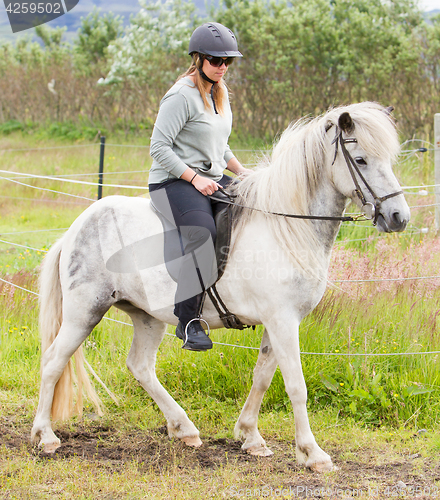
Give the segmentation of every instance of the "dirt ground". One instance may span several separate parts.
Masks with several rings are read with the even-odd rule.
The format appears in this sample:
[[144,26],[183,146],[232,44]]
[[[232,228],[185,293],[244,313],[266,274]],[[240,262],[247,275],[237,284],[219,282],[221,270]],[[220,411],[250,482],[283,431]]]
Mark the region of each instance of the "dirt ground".
[[[149,431],[118,432],[114,429],[94,423],[86,427],[79,424],[75,426],[75,430],[61,430],[56,432],[63,444],[54,454],[47,454],[30,444],[29,437],[5,419],[0,425],[0,444],[11,450],[26,450],[32,458],[43,462],[52,460],[60,461],[76,457],[88,462],[105,464],[107,470],[122,473],[127,462],[136,463],[140,470],[163,474],[172,469],[198,470],[214,471],[232,464],[245,475],[261,471],[262,483],[259,487],[262,498],[388,498],[429,499],[440,498],[440,458],[428,458],[419,453],[408,455],[395,453],[391,462],[376,450],[367,446],[353,453],[342,451],[336,447],[328,450],[339,470],[328,474],[320,474],[307,471],[296,463],[294,456],[294,443],[272,440],[267,443],[274,452],[273,456],[264,458],[251,456],[241,450],[241,441],[229,439],[205,439],[203,446],[197,449],[190,448],[177,441],[168,439],[165,427]],[[226,497],[256,497],[256,486],[241,486]],[[276,477],[277,485],[272,487],[267,483],[270,477]],[[225,498],[224,493],[217,498]]]

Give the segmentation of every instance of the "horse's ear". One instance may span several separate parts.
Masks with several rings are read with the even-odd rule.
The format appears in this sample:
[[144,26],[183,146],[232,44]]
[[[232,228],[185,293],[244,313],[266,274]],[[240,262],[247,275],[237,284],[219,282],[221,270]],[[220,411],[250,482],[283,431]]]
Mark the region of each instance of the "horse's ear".
[[354,124],[352,119],[349,113],[345,112],[341,114],[339,118],[338,123],[340,129],[347,133],[351,133],[352,132],[354,128]]
[[389,106],[383,109],[383,111],[388,115],[392,115],[390,114],[394,111],[394,107],[393,106]]

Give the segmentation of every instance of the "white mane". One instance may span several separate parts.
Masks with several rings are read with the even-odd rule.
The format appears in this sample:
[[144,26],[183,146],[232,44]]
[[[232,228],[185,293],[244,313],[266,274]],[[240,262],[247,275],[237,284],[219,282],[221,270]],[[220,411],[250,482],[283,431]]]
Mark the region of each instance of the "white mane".
[[[309,204],[322,178],[325,170],[333,161],[335,146],[331,144],[334,137],[339,117],[344,112],[348,112],[354,123],[354,131],[352,135],[356,137],[360,146],[369,154],[378,157],[394,159],[399,151],[399,142],[393,121],[383,107],[376,103],[366,102],[332,109],[325,114],[314,119],[301,119],[287,128],[274,147],[271,157],[260,163],[255,172],[234,187],[234,194],[238,195],[237,203],[265,211],[304,215],[309,214]],[[317,269],[320,244],[314,225],[311,221],[302,219],[293,219],[270,215],[266,215],[267,222],[280,245],[299,268],[309,272]],[[237,224],[238,229],[257,213],[249,210],[243,210]],[[309,254],[304,261],[304,251],[310,249]]]

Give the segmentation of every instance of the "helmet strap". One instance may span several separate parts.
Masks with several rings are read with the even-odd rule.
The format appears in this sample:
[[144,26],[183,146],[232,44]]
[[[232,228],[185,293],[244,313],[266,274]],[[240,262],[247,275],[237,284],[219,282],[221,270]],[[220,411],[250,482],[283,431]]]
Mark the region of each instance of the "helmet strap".
[[213,85],[219,82],[214,81],[211,79],[204,73],[202,68],[198,68],[198,70],[202,78],[206,81],[212,84]]
[[218,113],[214,97],[214,85],[219,83],[209,78],[204,72],[202,68],[203,63],[203,59],[200,59],[196,65],[198,71],[201,77],[212,85],[210,93],[214,108],[215,114],[219,114]]
[[199,58],[196,65],[197,69],[199,72],[199,73],[204,80],[214,85],[217,83],[208,77],[204,72],[202,68],[203,66],[204,56],[201,54],[199,54]]

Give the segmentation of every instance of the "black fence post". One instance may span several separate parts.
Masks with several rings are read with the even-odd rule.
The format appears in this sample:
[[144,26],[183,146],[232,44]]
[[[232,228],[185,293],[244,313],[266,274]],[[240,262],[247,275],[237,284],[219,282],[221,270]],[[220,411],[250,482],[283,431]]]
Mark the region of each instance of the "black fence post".
[[98,200],[102,198],[103,177],[104,167],[104,163],[105,141],[105,136],[101,136],[100,151],[99,173],[98,198]]

